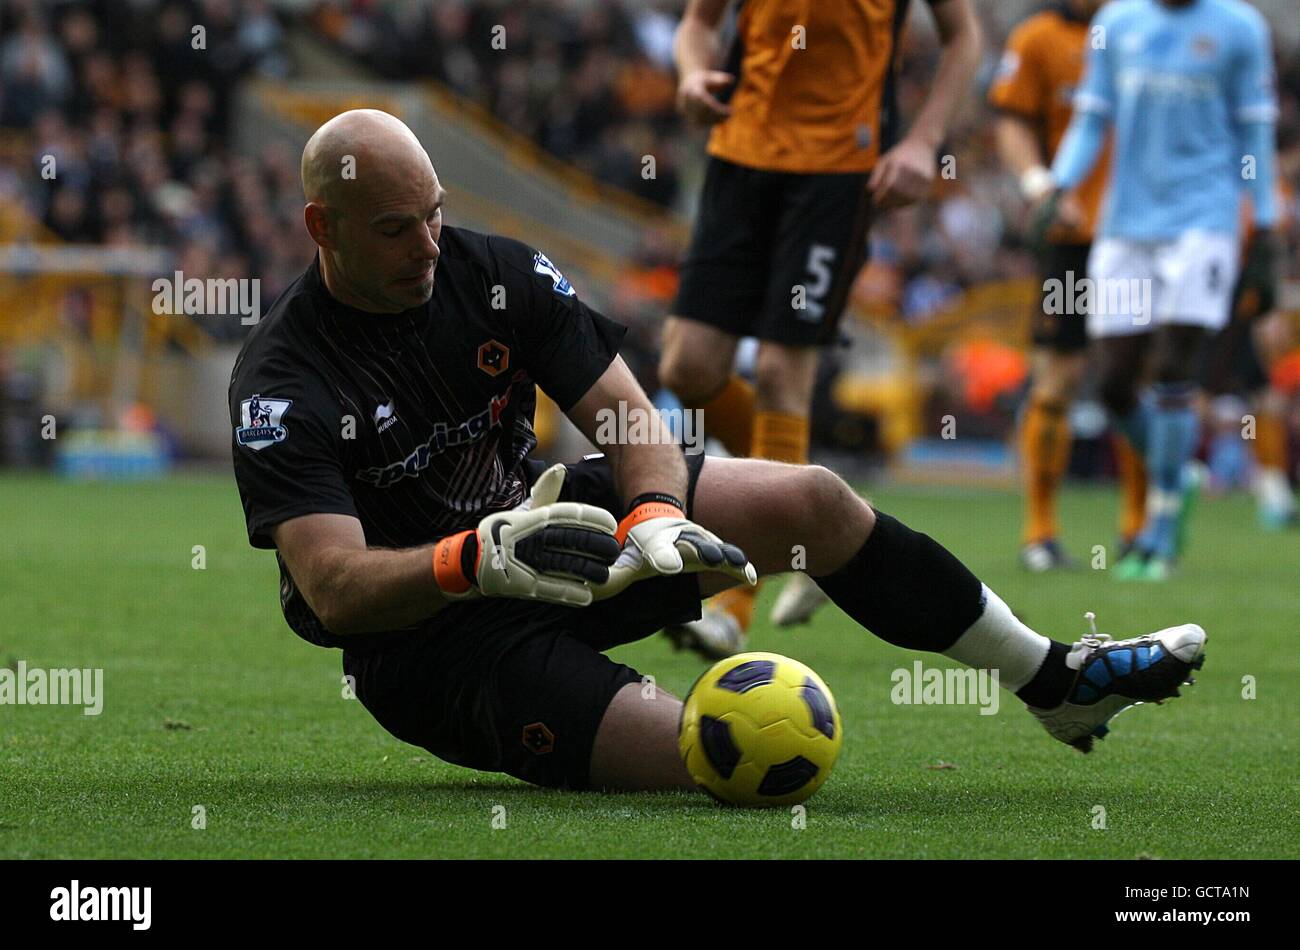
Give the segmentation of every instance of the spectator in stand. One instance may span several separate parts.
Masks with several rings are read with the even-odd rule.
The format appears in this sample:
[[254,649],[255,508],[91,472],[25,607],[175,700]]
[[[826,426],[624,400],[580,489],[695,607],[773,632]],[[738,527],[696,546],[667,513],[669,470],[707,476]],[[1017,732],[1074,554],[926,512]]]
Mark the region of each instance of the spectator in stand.
[[[237,83],[247,75],[286,75],[289,61],[283,49],[284,29],[271,6],[260,0],[201,0],[147,5],[121,0],[46,3],[21,0],[0,7],[0,98],[0,125],[24,144],[23,160],[7,166],[0,158],[0,196],[13,195],[61,241],[120,247],[160,245],[175,249],[184,272],[195,277],[261,278],[261,298],[269,303],[310,259],[312,250],[300,227],[301,199],[295,160],[272,147],[255,156],[233,156],[226,148],[230,105]],[[237,320],[205,320],[204,325],[215,334],[236,337],[247,331]],[[193,48],[193,26],[203,25],[205,49]],[[47,157],[54,161],[55,177],[41,177]]]

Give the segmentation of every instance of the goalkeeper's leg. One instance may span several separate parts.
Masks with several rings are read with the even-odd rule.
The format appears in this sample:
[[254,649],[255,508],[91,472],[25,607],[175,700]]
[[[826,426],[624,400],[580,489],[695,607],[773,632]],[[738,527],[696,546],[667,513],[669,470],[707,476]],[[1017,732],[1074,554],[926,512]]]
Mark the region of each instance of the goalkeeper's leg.
[[[1190,623],[1126,641],[1087,636],[1072,645],[1048,639],[1017,620],[1005,603],[939,543],[874,509],[832,472],[817,466],[796,466],[762,460],[708,458],[690,501],[693,521],[742,548],[762,574],[805,569],[840,608],[869,631],[897,646],[939,653],[973,667],[998,671],[999,684],[1019,697],[1054,737],[1086,752],[1116,713],[1135,703],[1171,697],[1201,662],[1205,633]],[[591,758],[591,784],[596,787],[630,789],[677,788],[689,783],[675,751],[680,701],[651,686],[633,683],[624,686],[608,705],[600,723]],[[708,596],[734,583],[720,574],[700,574],[700,593]]]
[[[981,586],[955,558],[929,540],[924,552],[904,543],[897,565],[880,568],[859,557],[864,550],[875,552],[883,538],[886,552],[900,547],[895,532],[880,529],[881,518],[848,485],[824,468],[759,460],[707,458],[688,504],[693,519],[726,540],[739,545],[762,574],[806,569],[844,610],[877,634],[901,646],[935,650],[950,645],[978,620],[983,608]],[[631,682],[621,688],[604,711],[592,750],[590,776],[592,787],[629,790],[669,789],[691,784],[676,750],[681,701],[655,688]],[[1012,629],[999,653],[1030,653],[1021,666],[1043,665],[1050,642],[1015,622],[1004,606],[997,618]],[[733,580],[721,574],[699,574],[699,593],[709,595],[731,586]],[[1041,699],[1047,703],[1065,694],[1069,681]],[[900,587],[898,574],[915,574]],[[982,667],[998,663],[972,656]]]
[[682,701],[649,682],[627,684],[614,696],[601,719],[591,754],[590,783],[593,788],[632,791],[648,791],[678,788],[693,789],[695,784],[685,767],[678,748],[678,729],[682,713]]
[[[1106,723],[1116,712],[1138,701],[1172,697],[1200,660],[1206,634],[1193,623],[1109,645],[1094,635],[1072,645],[1049,639],[1020,622],[1005,603],[942,545],[872,507],[832,472],[817,466],[791,466],[757,460],[708,459],[696,486],[693,515],[697,523],[743,549],[760,572],[805,569],[841,609],[870,632],[897,646],[940,653],[972,667],[998,671],[999,684],[1019,697],[1044,723],[1054,737],[1087,751],[1094,735],[1104,735]],[[1124,654],[1111,663],[1113,650]]]
[[[898,646],[943,653],[975,667],[1000,668],[1002,684],[1014,690],[1028,689],[1026,700],[1040,706],[1062,698],[1071,679],[1060,660],[1068,649],[1029,629],[951,553],[929,537],[876,510],[833,473],[819,466],[791,466],[762,460],[707,459],[696,487],[693,511],[697,523],[743,549],[760,574],[801,569],[813,577],[839,607],[872,633]],[[720,581],[706,574],[701,585],[705,592]]]

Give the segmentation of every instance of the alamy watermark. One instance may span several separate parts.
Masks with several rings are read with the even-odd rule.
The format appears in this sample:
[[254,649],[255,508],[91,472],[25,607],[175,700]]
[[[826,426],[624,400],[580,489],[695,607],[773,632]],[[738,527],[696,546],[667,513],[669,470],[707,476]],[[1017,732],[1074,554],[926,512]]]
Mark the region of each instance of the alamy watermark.
[[50,918],[54,921],[130,921],[133,929],[139,931],[150,929],[152,888],[148,886],[104,887],[82,886],[78,879],[73,879],[68,887],[57,887],[51,890]]
[[225,315],[240,315],[242,325],[255,325],[260,319],[260,278],[186,278],[182,271],[177,270],[172,278],[161,277],[154,280],[150,288],[154,291],[152,306],[154,314]]
[[1153,281],[1147,278],[1076,278],[1073,270],[1066,270],[1065,279],[1051,278],[1043,281],[1043,313],[1055,315],[1071,315],[1130,316],[1135,325],[1141,326],[1150,323],[1152,311]]
[[625,400],[619,400],[616,409],[605,407],[596,412],[597,428],[594,439],[598,446],[647,444],[681,444],[688,455],[701,454],[704,450],[703,411],[699,409],[647,409],[628,405]]
[[83,715],[98,716],[103,710],[103,669],[29,668],[25,661],[19,660],[14,668],[0,667],[0,705],[64,705],[83,706]]
[[999,669],[925,668],[920,660],[916,660],[910,670],[906,668],[895,669],[891,675],[891,701],[896,705],[978,705],[980,715],[995,715],[999,707]]

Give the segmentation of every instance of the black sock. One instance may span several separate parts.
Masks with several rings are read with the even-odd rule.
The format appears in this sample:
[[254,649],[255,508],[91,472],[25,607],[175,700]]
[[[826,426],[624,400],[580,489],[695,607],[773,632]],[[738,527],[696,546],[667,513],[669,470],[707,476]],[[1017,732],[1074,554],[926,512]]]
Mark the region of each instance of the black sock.
[[951,646],[979,617],[983,609],[983,589],[979,580],[957,558],[930,537],[912,530],[891,516],[875,510],[876,524],[863,546],[839,571],[815,579],[824,592],[859,624],[886,641],[904,648],[942,652]]
[[1051,641],[1048,654],[1030,682],[1016,692],[1016,696],[1030,706],[1046,709],[1052,709],[1064,702],[1078,672],[1066,666],[1065,660],[1070,650],[1067,644],[1057,641]]

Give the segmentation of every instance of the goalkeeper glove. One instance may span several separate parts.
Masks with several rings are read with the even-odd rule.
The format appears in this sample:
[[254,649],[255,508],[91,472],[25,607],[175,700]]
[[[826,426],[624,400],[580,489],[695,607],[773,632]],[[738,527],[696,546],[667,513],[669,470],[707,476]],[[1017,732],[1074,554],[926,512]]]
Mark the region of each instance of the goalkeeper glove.
[[1047,193],[1032,213],[1028,228],[1027,241],[1029,248],[1040,257],[1046,253],[1048,233],[1056,223],[1061,202],[1065,194],[1063,189],[1056,187]]
[[681,503],[670,496],[654,494],[640,496],[618,527],[617,536],[623,543],[622,553],[610,568],[608,581],[597,588],[597,599],[605,599],[620,593],[633,583],[650,577],[716,571],[726,574],[753,586],[757,585],[757,572],[740,548],[726,542],[684,517]]
[[1271,311],[1276,304],[1277,276],[1277,240],[1271,230],[1258,230],[1253,235],[1246,250],[1245,262],[1241,273],[1241,285],[1245,291],[1254,290],[1254,316],[1261,316]]
[[605,509],[575,502],[558,502],[567,469],[559,463],[542,474],[522,506],[485,517],[476,528],[443,538],[434,546],[433,561],[435,579],[444,596],[453,601],[479,596],[527,598],[582,608],[593,601],[593,585],[605,584],[609,577],[609,567],[620,555],[620,544],[615,538],[616,521]]

